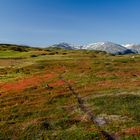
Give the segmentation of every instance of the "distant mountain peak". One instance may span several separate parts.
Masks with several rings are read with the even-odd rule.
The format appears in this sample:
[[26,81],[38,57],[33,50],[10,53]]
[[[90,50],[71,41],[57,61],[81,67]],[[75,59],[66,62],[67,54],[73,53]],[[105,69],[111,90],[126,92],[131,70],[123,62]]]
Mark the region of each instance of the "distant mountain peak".
[[99,42],[90,44],[84,47],[84,49],[91,50],[95,50],[104,51],[108,53],[115,54],[121,54],[132,53],[131,50],[128,49],[118,44],[107,41],[105,42]]
[[83,46],[70,44],[68,43],[63,42],[61,43],[52,45],[51,47],[54,47],[61,48],[69,50],[75,50],[83,48],[81,47]]

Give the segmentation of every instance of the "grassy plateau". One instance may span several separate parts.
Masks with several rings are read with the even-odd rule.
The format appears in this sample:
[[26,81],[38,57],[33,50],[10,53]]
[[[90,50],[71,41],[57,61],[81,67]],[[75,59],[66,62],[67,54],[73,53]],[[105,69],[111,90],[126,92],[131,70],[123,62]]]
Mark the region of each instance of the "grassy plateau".
[[111,139],[118,140],[140,140],[140,55],[115,55],[107,54],[104,52],[80,50],[66,50],[54,48],[54,49],[49,48],[47,49],[31,48],[27,46],[22,46],[3,44],[0,47],[0,140],[107,140]]

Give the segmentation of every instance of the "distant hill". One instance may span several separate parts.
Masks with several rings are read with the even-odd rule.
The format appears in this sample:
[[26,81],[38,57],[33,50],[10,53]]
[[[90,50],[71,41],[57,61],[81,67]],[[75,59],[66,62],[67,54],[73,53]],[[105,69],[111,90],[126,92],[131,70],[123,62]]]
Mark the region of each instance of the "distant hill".
[[25,52],[33,50],[41,50],[41,48],[36,48],[24,45],[8,44],[0,44],[0,50],[3,51],[10,50],[22,52]]

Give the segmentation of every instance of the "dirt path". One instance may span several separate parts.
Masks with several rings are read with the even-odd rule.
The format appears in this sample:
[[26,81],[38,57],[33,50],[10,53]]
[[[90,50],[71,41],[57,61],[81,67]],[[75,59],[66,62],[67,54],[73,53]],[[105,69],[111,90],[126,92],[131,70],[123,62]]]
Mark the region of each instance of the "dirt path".
[[60,79],[64,81],[64,82],[67,86],[68,88],[71,92],[74,97],[75,95],[75,97],[77,100],[78,105],[81,111],[85,113],[85,115],[87,115],[90,121],[95,125],[96,125],[96,126],[100,132],[103,137],[107,140],[116,140],[116,138],[115,138],[107,132],[103,130],[102,129],[100,125],[99,121],[97,121],[96,117],[92,112],[90,108],[85,105],[84,101],[81,96],[77,93],[75,91],[71,84],[67,81],[66,81],[62,75],[61,74]]

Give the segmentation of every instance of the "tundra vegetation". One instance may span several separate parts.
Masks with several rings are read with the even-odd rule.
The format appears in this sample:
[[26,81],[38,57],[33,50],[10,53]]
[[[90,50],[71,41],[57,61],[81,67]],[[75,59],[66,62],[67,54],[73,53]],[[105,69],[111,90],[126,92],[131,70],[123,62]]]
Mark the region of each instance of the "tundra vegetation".
[[140,140],[140,55],[136,54],[124,55],[113,55],[98,51],[74,50],[67,50],[56,48],[46,48],[48,49],[33,48],[26,46],[22,46],[5,44],[1,44],[0,47],[0,140],[37,140],[98,140],[104,140],[109,139],[103,132],[107,133],[112,139],[133,140]]

